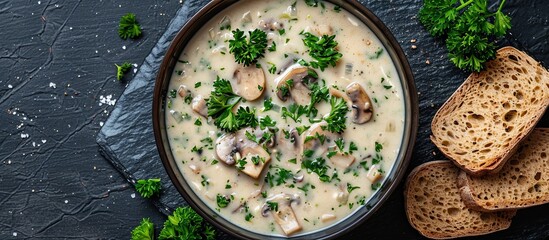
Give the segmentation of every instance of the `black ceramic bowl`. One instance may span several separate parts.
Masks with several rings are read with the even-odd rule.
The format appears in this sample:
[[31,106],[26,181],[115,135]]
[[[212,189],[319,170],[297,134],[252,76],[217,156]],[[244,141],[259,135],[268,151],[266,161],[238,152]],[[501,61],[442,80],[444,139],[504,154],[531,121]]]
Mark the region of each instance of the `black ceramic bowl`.
[[[401,180],[405,172],[411,156],[418,125],[418,108],[417,95],[411,70],[406,58],[397,41],[383,23],[370,11],[355,0],[328,0],[353,14],[372,30],[383,44],[394,63],[402,83],[404,94],[405,112],[404,133],[399,154],[392,168],[387,171],[387,175],[381,188],[372,195],[366,205],[362,207],[349,216],[332,226],[315,231],[296,234],[286,238],[293,239],[316,239],[333,238],[349,231],[365,221],[378,209],[394,190]],[[166,97],[168,93],[168,85],[176,63],[181,53],[192,36],[215,15],[239,0],[213,0],[192,17],[176,36],[167,52],[159,71],[156,81],[153,103],[153,125],[157,147],[164,166],[173,183],[187,203],[209,222],[218,228],[236,237],[246,239],[273,239],[280,238],[280,236],[272,236],[256,233],[240,227],[217,215],[215,211],[211,209],[196,195],[179,170],[171,150],[165,126]]]

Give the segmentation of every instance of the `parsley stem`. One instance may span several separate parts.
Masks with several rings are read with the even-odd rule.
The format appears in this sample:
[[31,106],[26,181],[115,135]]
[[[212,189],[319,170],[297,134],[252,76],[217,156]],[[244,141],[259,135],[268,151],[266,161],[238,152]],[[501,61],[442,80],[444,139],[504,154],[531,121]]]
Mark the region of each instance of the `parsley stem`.
[[455,9],[458,11],[459,11],[464,8],[466,7],[474,1],[475,0],[470,0],[464,3],[462,1],[462,4],[457,8]]
[[499,6],[497,11],[500,12],[501,12],[502,9],[506,1],[507,0],[502,0]]

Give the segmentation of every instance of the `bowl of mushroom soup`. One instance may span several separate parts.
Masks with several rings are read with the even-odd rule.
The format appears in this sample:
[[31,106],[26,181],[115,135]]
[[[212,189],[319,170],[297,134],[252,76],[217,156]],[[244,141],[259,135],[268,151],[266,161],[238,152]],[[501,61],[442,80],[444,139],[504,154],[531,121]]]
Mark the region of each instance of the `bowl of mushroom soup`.
[[174,185],[188,204],[212,224],[226,232],[243,239],[273,239],[282,238],[303,239],[332,238],[351,230],[374,213],[399,184],[409,162],[417,129],[417,96],[410,67],[398,43],[379,19],[356,0],[322,1],[250,0],[242,1],[211,1],[184,26],[173,41],[162,63],[156,82],[153,104],[153,124],[157,146],[163,163]]

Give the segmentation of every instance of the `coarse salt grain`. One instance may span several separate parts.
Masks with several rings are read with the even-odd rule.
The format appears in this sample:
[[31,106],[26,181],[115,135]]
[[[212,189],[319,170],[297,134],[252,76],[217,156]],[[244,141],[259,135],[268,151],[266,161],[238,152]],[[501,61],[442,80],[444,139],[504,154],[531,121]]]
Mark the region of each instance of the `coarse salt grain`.
[[106,104],[111,106],[115,105],[116,101],[116,99],[114,99],[113,100],[112,95],[109,95],[105,96],[101,95],[100,97],[100,101],[99,106],[102,106],[102,104]]
[[9,89],[12,89],[13,87],[10,83],[8,86]]
[[55,89],[56,88],[56,84],[52,82],[50,82],[49,85],[50,88],[54,88]]
[[29,138],[29,134],[21,133],[21,138],[24,139]]

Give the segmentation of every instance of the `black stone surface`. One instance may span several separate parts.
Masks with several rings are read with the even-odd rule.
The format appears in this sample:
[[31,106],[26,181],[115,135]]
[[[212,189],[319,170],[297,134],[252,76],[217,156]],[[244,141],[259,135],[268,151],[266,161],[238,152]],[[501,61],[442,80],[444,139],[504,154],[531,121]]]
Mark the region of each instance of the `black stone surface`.
[[[169,38],[161,38],[169,21],[178,15],[182,21],[188,10],[175,14],[182,5],[176,0],[154,0],[137,2],[132,0],[0,0],[0,147],[0,239],[128,239],[132,228],[144,217],[148,217],[160,227],[165,218],[157,209],[165,213],[183,202],[168,181],[164,181],[165,190],[161,198],[149,201],[134,195],[131,179],[154,177],[168,179],[159,161],[152,137],[150,114],[153,81],[163,46],[169,45]],[[420,127],[413,159],[408,170],[424,162],[437,159],[442,156],[428,140],[430,122],[435,112],[467,76],[448,63],[443,43],[430,37],[418,23],[415,16],[422,1],[390,0],[360,1],[382,19],[400,42],[407,55],[415,75],[420,99]],[[527,52],[549,68],[549,2],[542,0],[507,1],[505,11],[511,14],[514,27],[501,45],[512,45]],[[421,239],[420,235],[411,228],[405,219],[401,185],[375,216],[341,239]],[[549,204],[519,211],[510,229],[476,239],[546,239],[549,234]],[[119,17],[128,12],[135,12],[144,29],[144,37],[134,41],[124,41],[118,38],[116,31]],[[139,64],[153,50],[132,81],[133,73],[120,83],[115,78],[113,64],[125,61]],[[101,98],[111,95],[114,100],[119,97],[125,92],[115,106],[100,104]],[[549,127],[549,118],[547,114],[539,125]],[[411,50],[411,39],[417,39],[418,50]],[[112,116],[101,130],[101,124],[110,115]],[[190,7],[197,2],[189,0],[185,4]],[[109,161],[97,153],[100,148]],[[153,49],[158,40],[161,46]],[[101,148],[96,146],[96,136]]]

